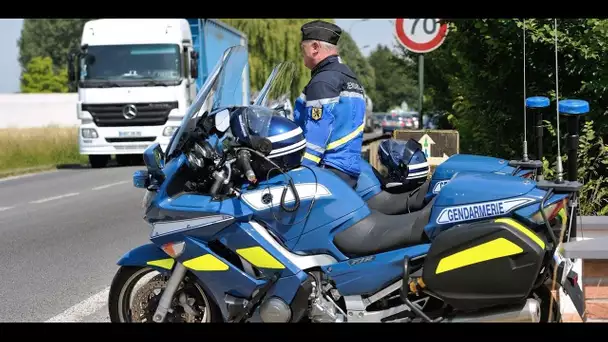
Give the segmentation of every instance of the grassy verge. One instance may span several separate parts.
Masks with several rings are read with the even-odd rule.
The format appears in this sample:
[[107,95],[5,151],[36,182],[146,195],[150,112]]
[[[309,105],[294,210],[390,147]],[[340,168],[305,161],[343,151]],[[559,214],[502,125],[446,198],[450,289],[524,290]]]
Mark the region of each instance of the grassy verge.
[[78,128],[54,127],[42,127],[40,128],[28,128],[0,129],[0,177],[4,177],[46,170],[53,169],[62,164],[84,164],[88,163],[86,156],[80,156],[78,148]]

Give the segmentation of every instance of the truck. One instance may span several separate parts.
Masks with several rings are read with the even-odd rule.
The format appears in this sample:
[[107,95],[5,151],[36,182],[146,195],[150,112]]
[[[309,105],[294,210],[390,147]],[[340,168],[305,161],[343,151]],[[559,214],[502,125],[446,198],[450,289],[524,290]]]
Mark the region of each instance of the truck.
[[[237,45],[247,46],[247,36],[216,19],[96,19],[85,22],[79,48],[68,55],[68,78],[78,91],[77,116],[79,123],[79,153],[88,156],[91,168],[104,168],[114,155],[119,165],[131,165],[149,145],[158,142],[165,151],[171,137],[179,126],[183,117],[210,73],[227,48]],[[248,70],[243,74],[241,91],[244,105],[249,102],[249,75]]]

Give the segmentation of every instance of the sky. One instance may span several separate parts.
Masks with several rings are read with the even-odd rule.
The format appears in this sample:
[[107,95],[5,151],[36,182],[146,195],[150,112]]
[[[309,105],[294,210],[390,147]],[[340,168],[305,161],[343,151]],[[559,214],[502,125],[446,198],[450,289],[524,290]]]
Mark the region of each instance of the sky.
[[[0,19],[0,55],[0,93],[13,93],[19,91],[19,87],[20,67],[18,63],[18,49],[17,44],[23,23],[23,19]],[[368,56],[378,43],[392,47],[394,40],[391,24],[388,19],[335,19],[336,24],[341,27],[343,31],[349,32],[365,56]]]

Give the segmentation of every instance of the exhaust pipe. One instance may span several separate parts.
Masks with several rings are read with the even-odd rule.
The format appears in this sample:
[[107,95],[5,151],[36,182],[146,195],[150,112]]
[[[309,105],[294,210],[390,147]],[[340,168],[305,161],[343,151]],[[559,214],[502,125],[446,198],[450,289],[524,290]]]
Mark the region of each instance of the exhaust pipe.
[[458,315],[452,318],[447,318],[442,322],[457,323],[462,323],[473,322],[477,323],[494,322],[506,322],[529,323],[538,323],[540,320],[540,305],[538,301],[534,299],[527,299],[526,303],[524,304],[505,309],[495,309],[481,313],[477,313]]

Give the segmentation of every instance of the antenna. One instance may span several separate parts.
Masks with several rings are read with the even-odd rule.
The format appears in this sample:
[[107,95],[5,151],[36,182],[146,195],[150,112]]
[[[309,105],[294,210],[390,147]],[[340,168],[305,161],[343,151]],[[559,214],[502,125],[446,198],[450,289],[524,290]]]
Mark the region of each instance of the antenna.
[[[578,205],[578,193],[582,187],[577,174],[578,163],[577,159],[578,149],[579,120],[580,116],[589,112],[589,105],[587,101],[573,99],[560,101],[559,97],[558,56],[557,19],[554,19],[555,51],[556,108],[557,122],[556,135],[557,133],[557,166],[556,164],[557,178],[555,181],[551,181],[541,180],[537,182],[537,187],[547,191],[540,204],[541,214],[544,210],[546,202],[553,193],[560,194],[568,193],[568,205],[571,215],[568,215],[567,226],[561,226],[559,241],[555,235],[552,228],[545,218],[545,224],[548,234],[551,238],[552,242],[552,249],[551,253],[552,255],[561,243],[569,241],[571,237],[575,237],[577,229],[576,216],[577,211],[575,209]],[[561,153],[560,113],[568,118],[568,181],[564,180]],[[553,273],[552,288],[556,289],[556,280],[558,269],[561,263],[556,263]],[[550,320],[552,314],[553,296],[550,302]]]
[[556,130],[557,138],[557,163],[556,167],[557,177],[557,183],[563,183],[563,168],[562,163],[560,141],[561,137],[560,128],[559,105],[560,103],[559,99],[559,95],[558,62],[558,50],[557,27],[557,20],[555,17],[554,22],[554,30],[555,62],[555,77],[556,81],[555,85],[556,89],[556,116],[557,126]]
[[[524,126],[523,149],[523,155],[521,160],[511,160],[508,164],[516,169],[512,172],[513,176],[523,169],[524,170],[536,170],[537,178],[542,177],[542,169],[543,165],[541,159],[541,155],[537,156],[537,160],[530,160],[528,155],[527,132],[527,108],[529,107],[535,111],[537,121],[540,120],[542,125],[542,111],[537,108],[549,107],[550,102],[549,98],[537,96],[528,98],[526,98],[526,61],[526,23],[524,18],[523,21],[523,74]],[[542,126],[541,126],[539,131],[537,126],[536,136],[538,145],[536,149],[542,151]]]
[[526,94],[526,32],[525,19],[523,19],[523,82],[524,114],[524,129],[523,152],[523,156],[522,160],[526,162],[528,161],[527,138],[527,114],[526,109],[527,105]]

